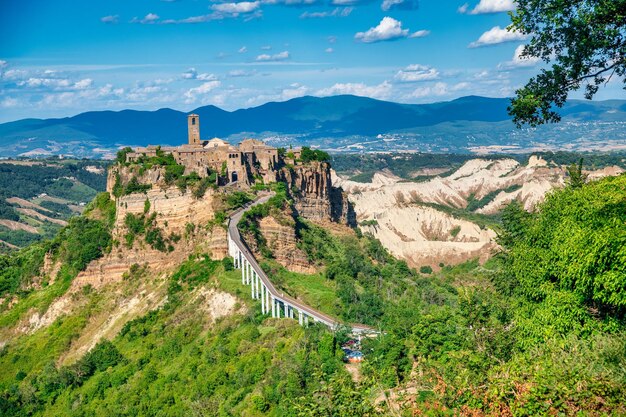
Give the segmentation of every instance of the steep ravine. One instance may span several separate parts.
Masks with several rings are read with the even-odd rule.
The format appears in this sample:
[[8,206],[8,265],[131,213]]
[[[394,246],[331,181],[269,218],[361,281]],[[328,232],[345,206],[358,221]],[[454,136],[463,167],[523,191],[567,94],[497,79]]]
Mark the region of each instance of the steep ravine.
[[[496,192],[492,200],[474,212],[486,215],[498,214],[512,200],[520,201],[526,210],[533,210],[549,191],[565,185],[565,167],[557,166],[532,155],[527,164],[523,165],[512,159],[488,160],[478,159],[470,160],[449,176],[445,177],[436,176],[425,182],[406,182],[395,176],[377,172],[370,183],[360,183],[341,178],[333,173],[333,184],[344,189],[353,205],[362,230],[373,234],[394,255],[406,260],[410,265],[418,268],[427,265],[437,269],[440,264],[455,264],[474,258],[487,259],[496,247],[494,231],[483,228],[472,222],[455,216],[436,206],[450,207],[452,211],[466,209],[471,199],[480,200]],[[609,175],[617,175],[623,171],[616,166],[588,173],[590,178],[599,178]]]

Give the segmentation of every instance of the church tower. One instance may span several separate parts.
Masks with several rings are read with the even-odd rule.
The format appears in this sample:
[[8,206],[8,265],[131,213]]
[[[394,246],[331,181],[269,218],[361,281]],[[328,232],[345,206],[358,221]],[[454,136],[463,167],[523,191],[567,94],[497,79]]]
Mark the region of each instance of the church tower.
[[200,132],[199,117],[197,114],[188,114],[188,144],[195,146],[201,146],[200,136]]

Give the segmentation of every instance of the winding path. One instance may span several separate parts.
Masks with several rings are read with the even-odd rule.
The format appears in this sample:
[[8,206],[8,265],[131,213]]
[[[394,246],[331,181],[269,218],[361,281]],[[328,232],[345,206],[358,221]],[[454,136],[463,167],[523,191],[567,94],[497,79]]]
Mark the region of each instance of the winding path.
[[[342,326],[341,322],[287,295],[283,292],[277,290],[267,275],[262,269],[240,235],[237,225],[246,211],[255,206],[266,203],[274,194],[270,194],[259,198],[255,201],[232,213],[228,221],[228,240],[229,254],[233,257],[235,267],[242,270],[242,285],[251,285],[251,295],[253,299],[260,299],[263,314],[271,313],[273,318],[282,317],[295,319],[297,314],[300,325],[307,325],[310,320],[324,324],[334,331]],[[358,324],[348,325],[354,334],[378,334],[379,332],[369,326]]]

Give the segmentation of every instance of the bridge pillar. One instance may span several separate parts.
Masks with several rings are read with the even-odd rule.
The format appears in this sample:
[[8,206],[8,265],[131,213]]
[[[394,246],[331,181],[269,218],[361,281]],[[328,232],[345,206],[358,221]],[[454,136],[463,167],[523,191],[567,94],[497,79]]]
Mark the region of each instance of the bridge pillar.
[[304,319],[305,327],[308,327],[308,316],[306,315],[305,314]]
[[251,290],[251,295],[252,299],[255,299],[255,294],[254,277],[255,276],[254,272],[252,272],[251,281],[252,281]]
[[265,290],[265,286],[263,285],[261,285],[261,300],[262,314],[265,314],[265,307],[266,299]]
[[286,303],[284,303],[284,317],[287,318],[288,316],[288,307]]
[[242,276],[242,285],[245,285],[246,276],[246,272],[245,263],[241,264],[240,264]]
[[298,311],[298,315],[299,323],[302,327],[303,324],[303,315],[302,311]]

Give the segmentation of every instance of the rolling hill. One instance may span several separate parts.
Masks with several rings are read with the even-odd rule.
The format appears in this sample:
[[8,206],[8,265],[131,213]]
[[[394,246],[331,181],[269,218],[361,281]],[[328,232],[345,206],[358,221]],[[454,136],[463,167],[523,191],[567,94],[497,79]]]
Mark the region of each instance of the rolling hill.
[[[348,95],[321,98],[308,96],[281,102],[272,102],[256,107],[229,112],[214,106],[205,106],[192,110],[201,116],[201,130],[203,138],[218,137],[237,139],[246,135],[285,141],[295,145],[314,143],[325,147],[329,139],[343,138],[342,146],[347,147],[374,139],[380,135],[396,135],[396,139],[420,136],[415,145],[434,142],[430,151],[438,151],[434,138],[444,135],[446,142],[461,150],[470,146],[505,145],[515,132],[506,110],[509,102],[507,98],[463,97],[452,101],[428,104],[402,104]],[[26,119],[0,124],[0,156],[68,154],[93,157],[109,155],[121,145],[176,144],[185,141],[186,113],[170,109],[160,109],[155,111],[91,111],[71,117],[52,119]],[[572,100],[562,109],[565,125],[574,124],[575,129],[560,129],[559,134],[565,142],[584,136],[595,136],[585,132],[597,130],[597,123],[619,124],[616,132],[611,128],[611,138],[620,139],[625,138],[626,101],[615,100],[599,102],[587,102]],[[383,148],[366,150],[399,150],[388,143]],[[538,135],[535,130],[523,132],[529,138]],[[545,130],[550,132],[551,126],[539,129],[540,135]],[[580,124],[588,127],[581,130]]]

